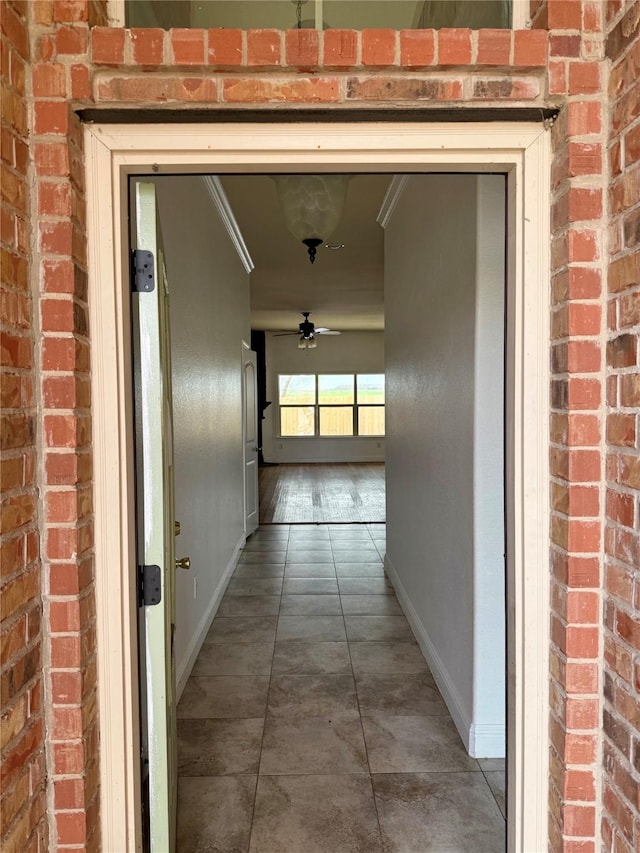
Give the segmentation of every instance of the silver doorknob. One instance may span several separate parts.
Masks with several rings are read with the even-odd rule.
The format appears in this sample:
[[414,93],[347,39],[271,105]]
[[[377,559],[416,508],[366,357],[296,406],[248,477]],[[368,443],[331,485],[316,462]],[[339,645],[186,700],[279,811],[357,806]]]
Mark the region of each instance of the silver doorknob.
[[181,558],[176,558],[175,563],[176,568],[184,569],[185,570],[189,570],[191,566],[191,561],[189,557],[185,557]]

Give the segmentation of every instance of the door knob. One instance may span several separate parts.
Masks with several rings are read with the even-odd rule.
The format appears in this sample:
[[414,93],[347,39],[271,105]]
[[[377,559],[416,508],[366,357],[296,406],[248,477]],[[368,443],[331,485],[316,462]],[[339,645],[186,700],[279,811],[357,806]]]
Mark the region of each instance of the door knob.
[[189,557],[185,557],[181,558],[176,558],[175,563],[176,568],[184,569],[185,570],[189,570],[191,566],[191,562]]
[[181,531],[181,524],[178,520],[174,520],[174,536],[176,536],[180,535]]

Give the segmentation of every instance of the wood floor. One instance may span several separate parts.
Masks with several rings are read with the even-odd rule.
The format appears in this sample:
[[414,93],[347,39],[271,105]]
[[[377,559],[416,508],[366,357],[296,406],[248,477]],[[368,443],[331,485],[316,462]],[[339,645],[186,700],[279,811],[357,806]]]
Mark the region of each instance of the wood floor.
[[333,523],[385,523],[385,463],[370,463],[326,464],[316,463],[312,464],[288,464],[263,467],[259,470],[260,524]]

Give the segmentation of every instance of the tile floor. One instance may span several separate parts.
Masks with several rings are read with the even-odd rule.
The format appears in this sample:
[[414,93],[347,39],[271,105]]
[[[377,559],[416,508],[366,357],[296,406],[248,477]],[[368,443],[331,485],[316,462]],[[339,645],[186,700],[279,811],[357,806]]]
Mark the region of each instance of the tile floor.
[[504,763],[499,760],[473,760],[466,753],[383,569],[385,524],[362,525],[278,525],[262,527],[249,539],[178,706],[179,803],[178,808],[178,853],[393,853],[499,853],[504,850]]

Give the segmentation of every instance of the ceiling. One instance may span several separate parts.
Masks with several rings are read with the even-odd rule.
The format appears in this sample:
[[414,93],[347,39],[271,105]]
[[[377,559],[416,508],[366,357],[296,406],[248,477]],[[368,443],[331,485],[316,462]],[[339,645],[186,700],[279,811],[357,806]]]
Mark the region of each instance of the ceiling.
[[220,179],[255,266],[251,276],[251,323],[253,329],[294,331],[301,320],[300,311],[310,311],[314,324],[342,331],[359,330],[380,330],[384,328],[383,277],[383,230],[376,220],[390,181],[391,175],[358,175],[351,178],[341,222],[327,242],[331,245],[344,243],[344,248],[337,251],[320,246],[314,265],[310,263],[305,247],[288,232],[277,198],[274,181],[269,176],[226,176]]

